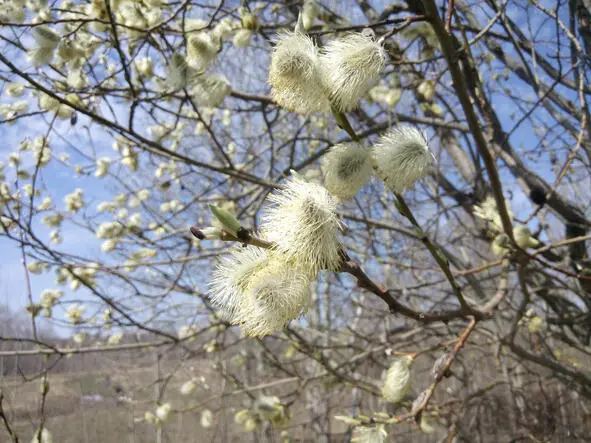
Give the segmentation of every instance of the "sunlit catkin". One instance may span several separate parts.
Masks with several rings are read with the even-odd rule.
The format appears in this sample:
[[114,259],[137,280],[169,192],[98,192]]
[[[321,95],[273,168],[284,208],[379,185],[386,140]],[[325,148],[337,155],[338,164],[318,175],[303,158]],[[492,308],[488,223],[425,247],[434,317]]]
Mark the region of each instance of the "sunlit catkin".
[[320,68],[317,56],[317,49],[310,37],[302,33],[296,32],[286,32],[278,35],[275,41],[275,46],[272,54],[268,82],[272,86],[271,94],[275,102],[284,108],[297,113],[306,115],[316,112],[325,112],[329,110],[329,103],[322,88]]
[[197,104],[207,107],[219,107],[227,95],[229,95],[232,89],[230,82],[226,77],[220,74],[204,74],[195,78],[194,85],[190,92]]
[[36,42],[36,46],[28,51],[29,57],[35,66],[41,66],[48,63],[53,59],[54,53],[60,41],[61,37],[57,32],[46,26],[38,26],[33,29],[32,35]]
[[52,435],[48,429],[44,427],[42,430],[37,430],[34,434],[31,443],[53,443],[54,439],[53,441]]
[[275,242],[277,250],[313,274],[324,269],[335,271],[339,269],[341,261],[341,250],[338,237],[341,226],[336,212],[337,202],[324,187],[313,183],[309,183],[298,177],[293,177],[286,182],[285,187],[271,194],[268,199],[271,204],[263,212],[263,230],[271,241]]
[[373,155],[374,167],[378,176],[395,192],[401,193],[413,186],[416,181],[426,176],[429,171],[433,161],[433,157],[428,147],[424,134],[416,128],[409,126],[402,126],[393,129],[382,135],[373,147]]
[[[502,233],[504,229],[502,223],[500,214],[498,210],[496,202],[493,196],[489,195],[481,202],[477,205],[474,205],[473,210],[474,215],[479,218],[488,222],[488,228],[493,232]],[[513,216],[510,208],[506,207],[506,209],[510,219],[512,220]]]
[[276,255],[273,251],[263,249],[252,246],[235,248],[229,257],[223,257],[214,271],[210,285],[210,296],[213,303],[230,323],[239,324],[246,334],[252,336],[264,336],[272,333],[300,315],[303,309],[308,306],[310,294],[309,290],[310,282],[308,275],[292,265],[284,261],[284,257]]
[[388,435],[383,424],[379,424],[374,426],[359,426],[354,429],[352,437],[351,442],[356,443],[384,443]]
[[514,228],[513,233],[515,240],[518,246],[523,249],[530,248],[534,248],[539,245],[539,241],[534,238],[530,230],[526,225],[520,225]]
[[215,59],[218,51],[218,46],[210,34],[204,32],[200,32],[195,34],[191,34],[187,42],[187,63],[192,67],[198,71],[203,71],[208,67],[209,63]]
[[330,194],[342,201],[348,200],[354,198],[359,191],[370,179],[372,172],[371,152],[356,143],[343,143],[333,146],[330,150],[323,158],[322,169],[324,175],[325,185]]
[[385,66],[386,58],[386,52],[380,43],[376,41],[372,33],[351,33],[327,43],[320,53],[320,60],[322,68],[322,78],[333,107],[340,112],[348,112],[357,108],[360,100],[377,81]]
[[167,70],[168,77],[167,80],[168,83],[174,90],[183,88],[187,85],[191,71],[183,55],[179,53],[173,53],[170,60]]

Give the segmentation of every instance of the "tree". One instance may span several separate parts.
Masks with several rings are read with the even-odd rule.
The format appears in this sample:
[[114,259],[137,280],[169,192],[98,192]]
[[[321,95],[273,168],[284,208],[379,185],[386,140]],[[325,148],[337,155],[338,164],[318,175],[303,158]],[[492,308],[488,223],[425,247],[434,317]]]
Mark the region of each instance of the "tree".
[[[165,379],[179,377],[190,359],[214,354],[220,383],[217,413],[203,413],[201,425],[232,429],[233,398],[245,403],[235,416],[238,428],[279,440],[312,435],[315,442],[346,438],[372,442],[409,432],[433,433],[446,441],[513,441],[529,436],[541,440],[589,439],[586,412],[591,394],[590,353],[591,262],[587,251],[591,154],[589,1],[579,0],[563,3],[478,1],[337,2],[108,0],[18,1],[1,3],[1,122],[8,151],[0,169],[1,242],[22,254],[32,338],[43,354],[77,353],[38,340],[35,326],[42,315],[82,332],[143,334],[142,339],[118,349],[121,334],[95,350],[146,348],[174,350],[178,365],[157,376],[157,402],[144,416],[162,438],[169,415],[183,413]],[[57,281],[43,292],[34,289],[54,271]],[[307,417],[289,420],[302,405],[309,405]],[[51,383],[49,368],[41,375]]]

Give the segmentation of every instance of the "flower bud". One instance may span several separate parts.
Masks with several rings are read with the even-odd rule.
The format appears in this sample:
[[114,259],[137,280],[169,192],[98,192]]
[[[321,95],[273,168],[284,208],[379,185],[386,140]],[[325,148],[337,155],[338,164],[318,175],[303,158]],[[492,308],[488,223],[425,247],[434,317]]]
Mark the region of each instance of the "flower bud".
[[41,431],[38,429],[33,436],[31,443],[53,443],[53,439],[51,434],[49,430],[48,429],[44,427]]
[[150,411],[146,411],[144,415],[144,420],[149,423],[153,425],[157,425],[159,422],[158,418],[151,412]]
[[430,434],[434,433],[436,429],[435,428],[427,419],[424,415],[423,413],[421,416],[419,427],[422,432],[426,434]]
[[15,98],[22,96],[24,92],[24,86],[18,83],[11,83],[6,86],[5,90],[6,94],[10,97]]
[[241,29],[236,32],[234,36],[233,41],[234,46],[238,47],[239,48],[244,48],[248,46],[250,42],[250,40],[252,36],[252,31],[248,29]]
[[234,422],[237,424],[243,425],[249,417],[250,412],[249,409],[242,409],[235,414],[234,418]]
[[212,425],[213,420],[213,416],[212,412],[208,409],[206,409],[202,411],[200,422],[202,427],[205,428],[210,428]]
[[180,391],[182,395],[189,395],[195,391],[197,387],[196,383],[192,380],[190,380],[186,382],[181,386]]
[[223,230],[218,227],[209,227],[201,230],[195,227],[191,227],[190,230],[195,237],[200,240],[218,240],[222,238],[223,234]]
[[151,58],[147,57],[146,58],[136,59],[134,64],[137,71],[139,75],[143,78],[147,79],[153,77],[154,73],[153,70],[153,62]]
[[417,91],[425,100],[430,101],[434,97],[435,93],[435,85],[433,81],[431,80],[423,80],[419,85],[417,89]]
[[509,251],[509,237],[505,234],[498,234],[494,239],[491,245],[492,252],[496,255],[501,256],[505,254]]
[[31,304],[26,307],[26,311],[30,313],[32,317],[36,317],[43,308],[40,304]]
[[241,21],[243,28],[250,30],[256,31],[257,30],[259,26],[259,22],[257,17],[253,13],[249,12],[245,9],[241,9]]
[[252,417],[248,417],[243,424],[245,431],[249,432],[253,432],[257,430],[259,426],[259,422],[253,418]]
[[236,237],[238,232],[242,227],[239,221],[228,211],[222,208],[217,207],[213,205],[208,205],[213,214],[220,223],[225,228],[232,234]]
[[212,60],[216,57],[218,49],[217,45],[214,42],[210,34],[204,32],[200,32],[190,36],[187,43],[187,61],[190,66],[200,71],[204,71]]
[[530,248],[534,248],[539,245],[539,241],[533,237],[531,231],[527,226],[523,225],[518,225],[520,226],[515,227],[513,231],[514,237],[516,242],[519,247],[523,249]]
[[170,414],[171,410],[171,406],[169,403],[165,403],[157,407],[157,408],[155,412],[156,417],[162,422],[165,422],[168,418]]
[[190,71],[189,72],[189,67],[183,55],[179,53],[173,53],[171,57],[170,62],[167,69],[168,75],[167,81],[174,90],[184,88],[187,84]]
[[33,31],[33,37],[37,43],[39,47],[44,48],[48,48],[55,49],[59,43],[61,38],[59,34],[50,28],[46,26],[36,26]]
[[362,426],[355,428],[351,441],[355,443],[384,443],[388,435],[383,424],[379,424],[374,426]]
[[[501,233],[504,231],[500,215],[497,206],[496,201],[492,195],[488,195],[482,202],[474,206],[473,211],[474,215],[486,221],[488,224],[488,229],[494,233]],[[513,215],[509,207],[505,206],[510,219],[512,219]]]
[[191,90],[191,94],[198,105],[206,107],[216,107],[220,106],[227,95],[229,95],[232,89],[230,82],[226,77],[220,74],[203,74],[195,79],[194,87]]
[[386,401],[394,403],[400,402],[404,397],[410,388],[411,381],[409,368],[414,358],[413,356],[408,355],[395,360],[387,371],[386,378],[382,387],[382,395]]
[[531,333],[539,333],[543,331],[544,330],[546,326],[546,322],[545,321],[542,317],[535,315],[528,320],[527,325],[528,331]]

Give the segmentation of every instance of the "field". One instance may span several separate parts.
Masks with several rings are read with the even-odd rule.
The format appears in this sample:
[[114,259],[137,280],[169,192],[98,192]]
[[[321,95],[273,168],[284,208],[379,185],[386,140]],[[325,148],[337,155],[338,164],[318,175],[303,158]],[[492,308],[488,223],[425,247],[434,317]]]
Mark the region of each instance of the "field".
[[[48,375],[50,388],[45,400],[44,411],[45,425],[51,432],[55,443],[88,443],[111,442],[141,443],[148,442],[212,442],[283,441],[279,431],[288,429],[292,442],[312,442],[301,435],[306,434],[305,427],[297,423],[309,423],[309,418],[305,409],[291,408],[292,419],[290,424],[280,430],[269,427],[261,429],[256,433],[245,433],[240,425],[234,423],[234,413],[249,405],[249,398],[239,390],[226,384],[221,377],[215,375],[208,361],[194,361],[182,363],[177,361],[162,362],[144,367],[134,367],[134,359],[130,358],[128,365],[118,361],[107,367],[94,368],[72,372],[60,372]],[[0,387],[4,395],[4,411],[20,441],[29,442],[41,419],[41,379],[30,374],[28,383],[21,376],[6,376],[0,380]],[[161,402],[170,402],[174,411],[161,430],[144,420],[144,412],[153,410],[161,388],[165,391]],[[192,376],[205,377],[207,385],[205,389],[202,384],[192,395],[183,396],[179,393],[180,385]],[[275,393],[297,389],[293,382],[283,383],[279,380],[272,382]],[[210,428],[204,428],[201,423],[201,414],[206,409],[212,410],[214,419]],[[331,430],[334,435],[334,441],[342,441],[345,428],[340,422],[334,422]],[[10,438],[5,428],[0,426],[0,443],[9,442]],[[72,359],[84,360],[83,356],[77,356]],[[79,362],[73,366],[85,365]]]
[[[29,442],[43,415],[55,443],[87,443],[120,442],[124,443],[243,442],[272,443],[337,442],[348,441],[347,426],[333,418],[337,415],[349,415],[354,403],[358,412],[388,410],[379,399],[344,387],[334,388],[326,377],[308,383],[305,387],[265,366],[243,362],[239,354],[204,358],[181,358],[173,352],[166,354],[155,349],[122,353],[81,354],[58,362],[34,357],[21,358],[16,367],[30,368],[26,375],[11,374],[0,378],[4,412],[20,442]],[[589,409],[581,397],[558,384],[543,382],[544,374],[530,375],[523,369],[510,375],[521,379],[521,388],[511,394],[519,400],[514,404],[507,401],[509,394],[502,380],[485,380],[487,369],[495,362],[465,361],[465,374],[478,373],[478,384],[489,388],[464,396],[461,416],[441,410],[439,419],[430,418],[434,433],[425,435],[415,424],[402,424],[389,429],[391,441],[425,443],[438,442],[449,431],[442,425],[453,420],[460,426],[470,426],[479,432],[478,440],[488,442],[503,442],[517,430],[526,441],[561,442],[586,441],[585,430],[591,428]],[[258,394],[277,395],[292,401],[290,407],[291,421],[277,430],[265,424],[254,432],[247,432],[233,420],[236,412],[251,405]],[[157,402],[170,402],[173,412],[161,429],[143,420],[146,411],[154,411]],[[453,377],[443,383],[437,395],[441,404],[448,403],[456,409],[459,403],[450,396],[455,385]],[[40,369],[44,364],[53,369],[49,372],[49,390],[42,408]],[[429,373],[429,363],[417,363],[415,386],[422,386]],[[192,394],[184,396],[179,393],[180,385],[193,377],[199,386]],[[212,411],[212,426],[202,426],[202,414],[205,409]],[[0,426],[0,443],[12,441],[4,426]],[[235,384],[230,376],[222,377],[221,373],[237,375],[247,386]],[[0,356],[0,369],[13,362]],[[325,436],[323,440],[312,437],[319,434]],[[251,397],[243,391],[248,386]]]

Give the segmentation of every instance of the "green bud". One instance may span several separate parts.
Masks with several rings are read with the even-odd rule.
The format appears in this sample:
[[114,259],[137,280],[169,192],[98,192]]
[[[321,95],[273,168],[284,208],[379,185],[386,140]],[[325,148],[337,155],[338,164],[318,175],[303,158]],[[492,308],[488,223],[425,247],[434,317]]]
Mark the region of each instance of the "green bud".
[[26,307],[26,310],[34,317],[36,317],[42,309],[42,306],[38,304],[31,304]]
[[345,416],[335,416],[334,418],[337,420],[343,421],[345,423],[351,425],[358,425],[362,423],[361,421],[351,417]]
[[242,227],[239,221],[228,211],[224,209],[217,207],[213,205],[208,205],[213,214],[218,220],[222,225],[225,228],[232,234],[236,236],[238,232]]

